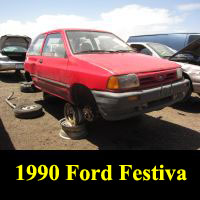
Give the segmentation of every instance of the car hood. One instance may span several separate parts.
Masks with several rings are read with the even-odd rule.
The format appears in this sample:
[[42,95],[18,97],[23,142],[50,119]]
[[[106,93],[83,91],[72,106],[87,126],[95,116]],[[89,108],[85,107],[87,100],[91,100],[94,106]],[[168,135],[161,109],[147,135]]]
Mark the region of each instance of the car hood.
[[76,55],[77,58],[97,66],[102,67],[111,72],[117,74],[124,74],[133,73],[137,74],[149,72],[154,72],[164,70],[174,69],[180,66],[174,62],[145,55],[136,53],[109,53],[107,54],[84,54]]
[[194,41],[187,46],[182,49],[181,50],[177,52],[169,58],[170,60],[175,57],[175,56],[179,54],[183,54],[187,53],[191,54],[195,56],[199,56],[200,58],[200,39],[198,39]]
[[27,49],[28,49],[29,46],[31,42],[31,38],[27,37],[27,36],[11,35],[4,35],[6,36],[2,36],[0,39],[0,50],[2,50],[2,49],[11,45],[14,45],[23,47]]

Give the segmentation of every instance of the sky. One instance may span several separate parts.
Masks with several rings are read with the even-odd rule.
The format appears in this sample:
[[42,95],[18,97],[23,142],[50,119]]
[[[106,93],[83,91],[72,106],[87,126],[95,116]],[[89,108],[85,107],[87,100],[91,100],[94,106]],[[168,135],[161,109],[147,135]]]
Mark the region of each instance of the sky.
[[34,38],[39,34],[46,31],[59,28],[89,28],[110,31],[116,34],[126,41],[130,35],[138,35],[159,33],[182,32],[200,32],[200,0],[118,0],[55,0],[16,0],[10,1],[0,0],[1,11],[0,14],[0,35],[11,34],[18,34],[27,35]]

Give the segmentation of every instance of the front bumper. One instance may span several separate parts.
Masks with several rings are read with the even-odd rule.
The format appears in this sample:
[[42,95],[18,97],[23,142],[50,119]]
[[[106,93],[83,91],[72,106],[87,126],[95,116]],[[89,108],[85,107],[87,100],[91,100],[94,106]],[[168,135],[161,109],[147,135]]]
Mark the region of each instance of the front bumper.
[[[184,98],[188,91],[190,86],[189,80],[181,80],[181,81],[174,83],[155,88],[137,91],[131,92],[120,93],[116,93],[96,91],[92,91],[93,94],[98,106],[100,113],[105,120],[113,121],[118,120],[126,119],[140,114],[162,109],[167,106],[169,106],[184,99]],[[135,100],[134,96],[138,98],[138,100]]]
[[3,63],[5,62],[0,62],[0,71],[4,71],[17,70],[23,70],[24,68],[24,63],[22,62],[7,62]]

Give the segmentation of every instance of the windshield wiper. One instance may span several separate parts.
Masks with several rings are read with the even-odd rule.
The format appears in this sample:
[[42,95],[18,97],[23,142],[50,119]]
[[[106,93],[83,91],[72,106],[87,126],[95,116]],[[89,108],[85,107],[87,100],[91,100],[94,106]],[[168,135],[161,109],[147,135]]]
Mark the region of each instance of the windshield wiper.
[[77,54],[92,53],[122,53],[131,52],[135,52],[132,50],[115,50],[117,51],[109,50],[87,50],[89,51],[85,51],[77,52]]
[[77,54],[91,53],[109,53],[112,51],[102,50],[87,50],[89,51],[85,51],[77,52]]
[[161,56],[162,58],[167,59],[171,57],[172,56]]
[[110,51],[108,52],[115,53],[121,53],[134,52],[133,50],[116,50],[114,51]]

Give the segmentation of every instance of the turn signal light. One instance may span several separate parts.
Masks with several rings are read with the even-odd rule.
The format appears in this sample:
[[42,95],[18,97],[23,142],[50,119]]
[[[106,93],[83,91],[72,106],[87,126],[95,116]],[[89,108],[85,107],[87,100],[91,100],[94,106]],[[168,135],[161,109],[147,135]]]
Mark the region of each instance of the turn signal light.
[[119,82],[118,77],[114,76],[110,77],[110,78],[108,82],[107,88],[112,90],[115,89],[119,89],[120,87],[119,86]]

